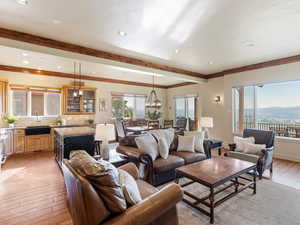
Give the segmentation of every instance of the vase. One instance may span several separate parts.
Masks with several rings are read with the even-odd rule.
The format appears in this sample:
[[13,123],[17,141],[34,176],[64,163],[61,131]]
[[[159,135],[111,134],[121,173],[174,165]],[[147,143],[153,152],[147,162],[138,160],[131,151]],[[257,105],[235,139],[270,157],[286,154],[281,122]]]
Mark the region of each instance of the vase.
[[12,122],[10,125],[9,123],[9,128],[14,128],[15,126],[14,122],[13,124]]

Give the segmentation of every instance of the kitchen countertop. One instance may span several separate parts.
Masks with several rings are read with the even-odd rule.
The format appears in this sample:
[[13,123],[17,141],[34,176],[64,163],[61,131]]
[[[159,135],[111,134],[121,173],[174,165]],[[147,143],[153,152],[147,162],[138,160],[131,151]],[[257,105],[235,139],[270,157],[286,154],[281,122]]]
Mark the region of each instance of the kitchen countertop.
[[[42,124],[40,125],[32,125],[35,126],[48,126],[52,128],[61,128],[76,127],[85,127],[89,126],[88,124],[82,125],[75,125],[77,124],[73,125],[46,125]],[[25,129],[26,127],[30,127],[28,126],[21,126],[23,127],[19,126],[21,127],[16,127],[12,128],[6,127],[1,128],[1,129],[14,130],[21,129]]]
[[58,128],[54,128],[54,131],[59,134],[59,135],[64,137],[71,136],[91,135],[95,134],[95,129],[87,126],[83,126],[85,127],[72,127]]

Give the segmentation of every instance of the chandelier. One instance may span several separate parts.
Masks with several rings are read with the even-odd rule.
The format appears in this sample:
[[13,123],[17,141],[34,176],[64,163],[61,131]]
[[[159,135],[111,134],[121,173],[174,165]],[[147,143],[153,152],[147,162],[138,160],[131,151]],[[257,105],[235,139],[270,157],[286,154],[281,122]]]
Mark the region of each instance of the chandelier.
[[145,106],[146,108],[150,108],[157,109],[161,108],[162,104],[160,100],[158,99],[157,94],[154,88],[154,76],[152,77],[152,81],[153,87],[152,85],[152,90],[149,95],[146,101]]

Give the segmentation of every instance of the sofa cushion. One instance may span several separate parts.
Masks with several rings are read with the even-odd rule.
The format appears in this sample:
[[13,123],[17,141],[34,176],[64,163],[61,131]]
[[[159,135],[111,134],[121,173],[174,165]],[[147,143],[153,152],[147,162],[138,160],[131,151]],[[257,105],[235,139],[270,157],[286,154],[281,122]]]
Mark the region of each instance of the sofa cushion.
[[242,153],[240,152],[236,152],[230,151],[226,153],[227,155],[227,156],[238,159],[254,163],[256,164],[258,161],[260,157],[259,155],[249,154]]
[[167,171],[173,169],[174,169],[181,166],[185,164],[185,163],[184,159],[174,155],[169,155],[167,159],[159,158],[154,161],[153,164],[154,171],[158,173],[161,172]]
[[159,190],[150,184],[144,181],[144,180],[139,179],[137,180],[136,180],[142,199],[144,199],[153,194],[157,192],[159,192],[157,191]]
[[202,153],[183,152],[172,152],[172,154],[177,156],[183,158],[185,162],[185,164],[188,164],[200,161],[206,159],[207,159],[206,155]]
[[124,212],[127,208],[126,201],[121,187],[119,184],[119,177],[118,170],[110,163],[106,161],[102,160],[97,161],[92,157],[85,151],[76,150],[71,152],[69,161],[71,166],[82,176],[89,180],[89,181],[93,186],[98,194],[103,200],[106,206],[111,212],[115,213],[119,213]]

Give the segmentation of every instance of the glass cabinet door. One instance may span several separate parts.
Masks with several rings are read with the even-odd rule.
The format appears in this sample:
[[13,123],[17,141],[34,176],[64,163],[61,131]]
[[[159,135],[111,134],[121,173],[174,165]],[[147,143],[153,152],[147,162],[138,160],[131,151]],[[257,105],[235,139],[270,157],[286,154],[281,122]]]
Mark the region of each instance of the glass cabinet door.
[[74,90],[72,89],[68,89],[67,92],[67,100],[66,98],[67,103],[66,108],[67,112],[74,113],[78,112],[78,114],[81,110],[80,109],[80,97],[74,97]]
[[83,112],[91,113],[95,112],[95,91],[93,90],[84,90],[83,93]]

